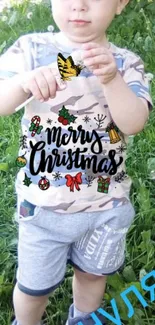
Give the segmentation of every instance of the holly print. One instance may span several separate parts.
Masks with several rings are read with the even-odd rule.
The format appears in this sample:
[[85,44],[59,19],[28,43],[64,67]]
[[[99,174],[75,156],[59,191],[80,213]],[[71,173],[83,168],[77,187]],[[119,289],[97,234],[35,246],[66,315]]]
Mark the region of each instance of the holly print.
[[64,125],[69,125],[70,123],[74,123],[77,117],[73,115],[70,114],[68,108],[67,110],[63,104],[63,107],[62,108],[59,112],[59,114],[58,121]]

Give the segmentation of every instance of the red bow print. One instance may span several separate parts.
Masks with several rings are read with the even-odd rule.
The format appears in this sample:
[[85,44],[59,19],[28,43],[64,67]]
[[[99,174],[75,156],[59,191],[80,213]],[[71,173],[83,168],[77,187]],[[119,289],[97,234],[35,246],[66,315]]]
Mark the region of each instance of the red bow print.
[[80,172],[78,173],[77,173],[75,177],[70,176],[72,175],[67,174],[65,177],[67,179],[66,186],[69,187],[70,187],[70,191],[74,192],[74,185],[79,192],[80,189],[79,184],[82,184],[82,178],[81,180],[82,173]]

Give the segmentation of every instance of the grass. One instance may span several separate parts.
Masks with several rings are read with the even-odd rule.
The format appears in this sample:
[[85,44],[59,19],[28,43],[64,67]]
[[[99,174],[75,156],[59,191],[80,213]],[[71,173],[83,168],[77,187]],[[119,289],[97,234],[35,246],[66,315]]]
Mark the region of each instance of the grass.
[[[135,315],[130,319],[127,318],[127,310],[120,297],[120,292],[131,286],[133,282],[140,289],[139,282],[142,274],[149,273],[154,268],[155,254],[155,180],[151,178],[155,173],[155,114],[152,110],[148,123],[142,133],[130,138],[127,165],[127,169],[133,181],[131,192],[131,199],[136,210],[136,217],[131,227],[127,237],[127,247],[126,266],[124,270],[118,274],[109,277],[105,299],[107,310],[111,312],[110,301],[112,298],[116,298],[123,323],[131,325],[153,325],[155,322],[155,305],[150,302],[150,297],[148,293],[142,292],[149,305],[147,308],[143,309],[139,302],[133,294],[131,300],[135,310]],[[20,122],[23,112],[21,111],[14,115],[0,118],[0,228],[0,325],[9,325],[13,314],[12,301],[12,293],[15,282],[15,275],[17,264],[17,227],[13,217],[16,206],[16,198],[14,188],[15,177],[17,172],[15,161],[18,152],[20,132]],[[153,22],[155,15],[155,10],[153,2],[142,1],[138,2],[132,1],[130,5],[123,15],[116,19],[109,30],[109,39],[120,46],[127,47],[137,53],[143,58],[147,72],[155,73],[155,28]],[[19,36],[29,32],[40,31],[46,31],[48,25],[53,25],[48,3],[36,5],[25,0],[21,5],[15,5],[8,11],[6,8],[0,18],[0,30],[4,30],[0,35],[0,52],[3,53]],[[72,300],[71,282],[73,273],[72,268],[68,268],[64,282],[62,286],[56,290],[50,299],[45,315],[45,324],[56,325],[65,324],[68,308]],[[152,80],[151,87],[151,92],[154,104],[155,102],[155,79]],[[31,19],[27,19],[27,13],[32,11],[33,15]],[[4,16],[8,17],[6,22],[2,21]]]

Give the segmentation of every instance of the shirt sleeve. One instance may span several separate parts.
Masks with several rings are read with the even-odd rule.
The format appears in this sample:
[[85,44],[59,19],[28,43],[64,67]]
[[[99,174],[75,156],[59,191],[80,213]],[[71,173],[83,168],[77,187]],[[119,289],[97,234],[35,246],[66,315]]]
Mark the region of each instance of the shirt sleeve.
[[129,54],[124,62],[123,73],[123,77],[125,81],[134,93],[139,97],[146,99],[147,100],[149,109],[152,109],[153,104],[152,101],[150,93],[150,85],[146,74],[144,70],[144,64],[141,58],[130,51]]
[[0,56],[0,79],[6,79],[12,77],[17,74],[18,74],[32,70],[33,63],[33,59],[31,53],[31,40],[28,34],[23,36],[19,37],[12,46],[5,51],[5,53]]

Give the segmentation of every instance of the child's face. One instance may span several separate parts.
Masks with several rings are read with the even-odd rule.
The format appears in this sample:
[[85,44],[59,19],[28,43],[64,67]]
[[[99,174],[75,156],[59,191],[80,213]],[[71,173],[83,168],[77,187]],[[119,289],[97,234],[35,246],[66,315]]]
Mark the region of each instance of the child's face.
[[120,14],[124,7],[125,7],[129,0],[51,0],[52,4],[52,10],[54,19],[57,25],[61,31],[65,33],[68,38],[73,42],[82,43],[90,41],[94,41],[98,39],[102,39],[105,34],[105,32],[116,14]]

